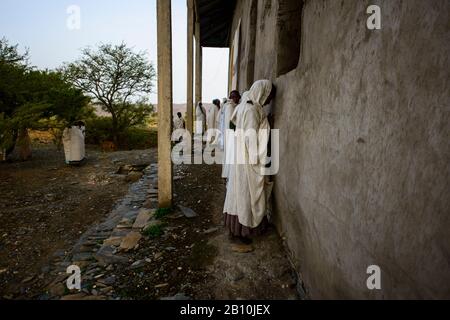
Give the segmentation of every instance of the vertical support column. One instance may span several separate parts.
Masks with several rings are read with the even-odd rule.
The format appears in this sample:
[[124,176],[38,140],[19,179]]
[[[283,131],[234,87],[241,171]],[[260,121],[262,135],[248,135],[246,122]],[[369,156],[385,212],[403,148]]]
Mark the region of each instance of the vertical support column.
[[171,157],[172,110],[173,106],[172,79],[172,53],[171,0],[157,0],[157,26],[158,66],[158,172],[159,208],[168,208],[172,206],[173,193],[172,184],[172,177],[173,173]]
[[200,33],[200,23],[198,20],[195,24],[195,30],[196,48],[196,52],[195,75],[195,101],[196,105],[200,102],[202,102],[202,51]]
[[186,128],[192,136],[193,132],[193,113],[194,107],[193,105],[194,101],[193,92],[193,83],[194,79],[193,74],[193,68],[194,60],[193,54],[194,21],[194,7],[193,0],[187,0],[187,17],[188,15],[187,24],[187,104],[187,115]]

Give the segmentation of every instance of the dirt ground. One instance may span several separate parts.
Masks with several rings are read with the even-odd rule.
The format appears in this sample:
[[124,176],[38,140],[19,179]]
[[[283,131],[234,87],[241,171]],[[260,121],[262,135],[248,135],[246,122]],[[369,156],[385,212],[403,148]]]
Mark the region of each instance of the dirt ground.
[[[281,240],[273,228],[264,235],[254,239],[252,252],[243,253],[235,252],[223,224],[222,211],[226,188],[224,181],[220,176],[221,166],[189,165],[174,166],[174,204],[172,210],[151,220],[161,226],[158,235],[142,233],[142,238],[134,249],[124,253],[114,251],[113,255],[126,262],[101,264],[94,254],[104,246],[103,239],[82,247],[88,251],[78,254],[82,261],[69,259],[77,241],[90,233],[92,229],[111,219],[110,213],[117,209],[117,205],[132,195],[145,193],[142,210],[156,209],[157,176],[155,171],[143,170],[144,180],[119,174],[124,165],[132,165],[142,169],[156,161],[156,150],[104,153],[89,149],[89,161],[82,167],[71,167],[64,164],[63,154],[50,147],[41,147],[36,150],[32,161],[0,164],[0,285],[0,299],[133,300],[166,299],[298,299],[296,275],[291,268]],[[65,281],[67,276],[64,265],[82,263],[82,291],[67,291]],[[196,213],[196,217],[186,217],[179,206],[192,209]],[[147,176],[154,182],[143,182]],[[128,210],[139,210],[138,206]],[[55,274],[55,267],[61,271]]]
[[72,167],[65,164],[63,151],[57,151],[53,145],[41,145],[33,149],[33,159],[29,162],[0,163],[0,297],[7,298],[31,297],[47,285],[48,262],[56,256],[64,254],[92,224],[97,223],[109,213],[117,200],[125,195],[131,182],[122,175],[115,174],[122,165],[147,165],[155,161],[155,150],[108,153],[103,153],[95,149],[87,150],[88,160],[82,167]]
[[282,242],[273,228],[253,241],[254,252],[240,253],[232,251],[233,243],[228,240],[228,234],[223,225],[222,212],[225,194],[225,184],[221,177],[221,166],[191,165],[190,166],[175,166],[175,209],[179,205],[193,209],[198,217],[188,219],[176,209],[169,215],[161,219],[165,226],[164,235],[158,238],[144,238],[140,243],[139,249],[134,253],[131,262],[147,261],[138,268],[127,266],[116,269],[113,276],[117,278],[114,288],[120,299],[184,299],[205,300],[216,299],[220,300],[253,299],[299,299],[297,291],[297,280],[288,261]]

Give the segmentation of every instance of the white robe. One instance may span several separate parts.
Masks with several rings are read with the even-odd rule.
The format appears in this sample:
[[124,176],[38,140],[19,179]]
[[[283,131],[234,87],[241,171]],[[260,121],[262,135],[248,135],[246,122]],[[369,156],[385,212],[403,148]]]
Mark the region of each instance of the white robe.
[[233,160],[234,156],[233,149],[234,151],[234,136],[230,131],[230,125],[231,119],[235,109],[236,105],[233,100],[229,100],[228,102],[224,104],[220,112],[221,116],[220,126],[219,129],[221,133],[219,144],[223,153],[222,178],[228,178],[229,174],[230,164]]
[[[253,164],[250,160],[252,158],[258,158],[258,155],[252,154],[248,141],[242,134],[236,138],[235,153],[241,149],[245,159],[244,164],[236,163],[230,166],[229,178],[227,187],[227,191],[224,208],[224,213],[237,216],[240,224],[250,228],[255,228],[259,226],[265,216],[269,214],[268,209],[268,203],[272,186],[267,177],[263,175],[265,163],[259,161]],[[257,141],[259,154],[262,150],[267,154],[267,144],[270,127],[266,116],[261,106],[266,100],[272,89],[272,83],[267,80],[256,81],[250,90],[247,99],[236,108],[231,120],[236,126],[236,130],[242,129],[243,130],[254,129],[259,134]],[[247,103],[249,99],[253,104]]]
[[176,118],[174,120],[174,130],[180,129],[184,129],[184,125],[185,123],[183,119],[184,118],[179,118],[177,115]]
[[217,129],[216,119],[219,112],[219,107],[213,104],[209,109],[207,115],[207,143],[209,144],[213,143],[216,136],[215,130]]
[[205,131],[206,119],[205,115],[205,111],[203,107],[200,107],[200,105],[197,105],[196,110],[196,128],[195,132],[198,134],[203,134]]
[[80,162],[85,159],[85,135],[84,137],[85,127],[71,126],[73,127],[67,128],[63,131],[63,143],[65,154],[66,163],[68,164],[78,162]]

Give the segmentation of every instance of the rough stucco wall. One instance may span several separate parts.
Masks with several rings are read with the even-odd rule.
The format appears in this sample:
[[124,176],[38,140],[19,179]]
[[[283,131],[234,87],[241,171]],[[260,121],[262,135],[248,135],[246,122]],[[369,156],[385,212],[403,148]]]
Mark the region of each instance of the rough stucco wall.
[[275,80],[276,74],[276,62],[277,58],[276,51],[276,28],[277,6],[277,0],[259,0],[257,10],[257,31],[256,38],[255,61],[255,80],[262,79],[266,79]]
[[[276,127],[280,129],[280,168],[274,191],[278,228],[284,237],[311,298],[450,298],[450,198],[448,194],[450,177],[450,99],[449,95],[450,81],[450,2],[446,0],[372,1],[349,0],[341,1],[314,0],[305,2],[302,26],[302,50],[298,68],[276,80],[278,91],[274,107]],[[275,23],[277,0],[259,1],[256,48],[255,79],[270,78],[276,53],[269,39],[275,36],[268,26]],[[380,4],[382,12],[382,31],[366,30],[366,9],[369,4]],[[374,263],[382,268],[382,291],[368,291],[366,268]],[[266,18],[261,26],[263,13]]]

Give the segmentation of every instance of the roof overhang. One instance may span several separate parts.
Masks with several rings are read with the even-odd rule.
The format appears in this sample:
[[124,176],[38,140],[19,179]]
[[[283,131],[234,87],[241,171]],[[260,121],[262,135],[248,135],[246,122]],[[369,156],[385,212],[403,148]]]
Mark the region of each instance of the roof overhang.
[[206,47],[214,47],[218,48],[223,47],[229,47],[229,42],[231,27],[236,1],[237,0],[196,0],[197,10],[197,16],[200,22],[200,26],[201,46]]

